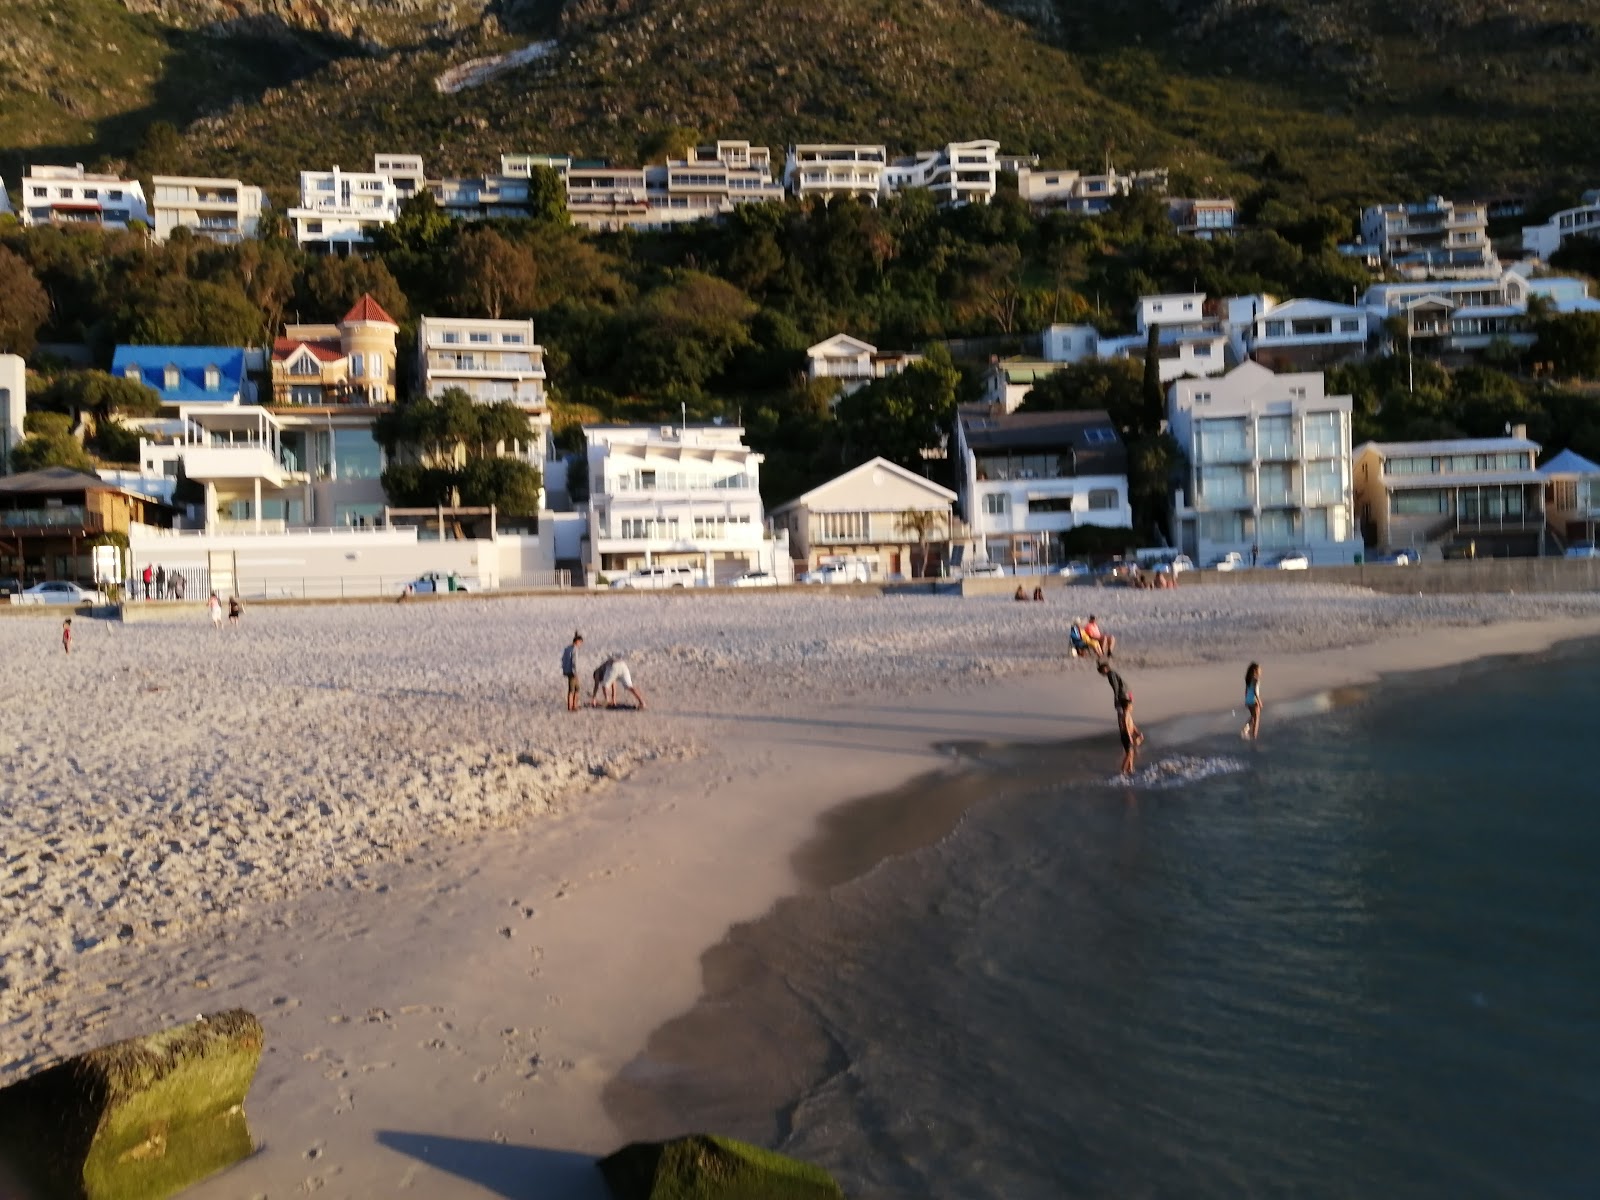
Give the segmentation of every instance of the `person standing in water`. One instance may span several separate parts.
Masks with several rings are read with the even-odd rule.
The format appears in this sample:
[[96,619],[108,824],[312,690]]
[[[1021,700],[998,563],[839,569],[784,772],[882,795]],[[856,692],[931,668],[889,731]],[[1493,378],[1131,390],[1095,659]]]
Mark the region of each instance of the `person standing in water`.
[[1098,666],[1099,673],[1106,678],[1112,690],[1123,754],[1120,771],[1125,776],[1131,776],[1134,772],[1137,750],[1144,742],[1144,736],[1135,723],[1133,715],[1133,697],[1121,675],[1102,658]]
[[1259,663],[1253,662],[1248,666],[1245,676],[1245,706],[1249,714],[1249,720],[1241,732],[1243,738],[1250,740],[1258,739],[1262,706],[1260,688],[1261,669]]

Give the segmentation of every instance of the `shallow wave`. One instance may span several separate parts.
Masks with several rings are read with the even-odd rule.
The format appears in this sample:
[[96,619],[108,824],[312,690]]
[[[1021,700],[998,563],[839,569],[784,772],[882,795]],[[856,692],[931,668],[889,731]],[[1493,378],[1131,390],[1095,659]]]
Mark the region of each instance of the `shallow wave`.
[[1146,790],[1163,790],[1187,786],[1209,778],[1239,773],[1247,770],[1247,763],[1239,758],[1226,756],[1176,755],[1149,762],[1130,777],[1118,775],[1105,780],[1108,785],[1140,788]]

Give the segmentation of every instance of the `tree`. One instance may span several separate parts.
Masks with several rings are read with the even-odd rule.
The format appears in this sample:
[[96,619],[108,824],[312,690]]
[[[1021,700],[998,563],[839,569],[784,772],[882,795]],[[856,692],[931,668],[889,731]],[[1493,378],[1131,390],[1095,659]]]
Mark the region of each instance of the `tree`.
[[1535,361],[1549,363],[1557,378],[1600,378],[1600,313],[1573,313],[1569,314],[1547,314],[1536,317],[1533,323],[1537,339],[1534,351]]
[[935,535],[945,532],[946,518],[944,514],[928,509],[907,509],[898,516],[895,527],[897,532],[911,536],[920,552],[921,565],[918,569],[918,577],[927,577],[928,543]]
[[67,467],[88,473],[93,471],[93,463],[73,433],[72,419],[64,414],[45,412],[29,412],[25,418],[25,437],[11,452],[13,470],[24,472],[59,466]]
[[528,207],[530,219],[534,221],[565,226],[568,220],[566,183],[558,171],[548,167],[533,167],[528,184]]
[[725,281],[697,271],[679,271],[670,283],[653,291],[621,316],[615,377],[623,391],[672,396],[699,394],[708,382],[725,368],[735,352],[750,344],[748,325],[757,308],[741,290]]
[[481,457],[469,461],[460,473],[460,491],[463,504],[474,506],[492,506],[507,516],[533,516],[539,512],[542,479],[540,471],[528,463],[514,458]]
[[0,352],[24,356],[30,355],[37,343],[37,333],[51,314],[50,297],[26,261],[8,249],[0,246]]
[[475,228],[464,232],[458,240],[454,263],[452,293],[457,311],[465,315],[483,315],[497,320],[507,316],[527,316],[535,309],[541,269],[531,249],[523,243],[510,240],[491,228]]
[[1148,331],[1143,367],[1142,387],[1143,405],[1141,428],[1148,431],[1158,430],[1165,415],[1165,395],[1160,372],[1160,325],[1151,324]]
[[100,423],[113,420],[116,415],[151,416],[159,411],[161,404],[159,395],[141,382],[95,370],[70,370],[58,373],[38,395],[38,406],[49,411],[72,415],[89,412]]
[[1025,397],[1019,411],[1028,412],[1105,410],[1112,422],[1125,436],[1142,428],[1144,391],[1141,365],[1132,359],[1089,360],[1067,366],[1039,381]]
[[912,363],[902,373],[873,381],[840,400],[835,410],[847,467],[881,456],[919,474],[927,471],[923,451],[942,445],[954,415],[959,374],[944,347],[935,346],[922,361]]
[[336,321],[342,318],[364,294],[369,294],[397,321],[404,321],[409,313],[409,304],[397,280],[381,259],[330,255],[319,259],[303,279],[303,296],[308,316],[313,314],[327,321]]
[[462,389],[450,388],[438,398],[413,398],[378,416],[373,434],[392,462],[383,474],[383,486],[392,503],[404,506],[447,504],[494,506],[513,516],[536,514],[542,482],[538,469],[507,454],[515,448],[528,446],[534,439],[528,415],[514,404],[479,405]]
[[1002,334],[1009,336],[1015,331],[1019,309],[1023,296],[1023,261],[1020,249],[1015,245],[1003,244],[985,249],[968,262],[964,298],[969,307],[988,321]]

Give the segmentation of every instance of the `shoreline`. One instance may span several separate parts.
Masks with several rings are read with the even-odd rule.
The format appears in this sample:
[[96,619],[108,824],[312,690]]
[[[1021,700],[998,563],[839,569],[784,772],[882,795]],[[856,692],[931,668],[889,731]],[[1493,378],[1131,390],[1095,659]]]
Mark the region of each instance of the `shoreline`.
[[[241,1004],[263,1015],[270,1045],[248,1107],[263,1153],[193,1192],[204,1199],[326,1186],[334,1194],[386,1194],[418,1184],[427,1195],[469,1196],[537,1174],[543,1195],[598,1196],[591,1160],[620,1141],[601,1102],[604,1086],[646,1046],[652,1031],[699,1000],[703,957],[736,924],[759,916],[798,887],[797,852],[816,837],[827,815],[952,764],[943,744],[978,741],[1018,745],[1107,738],[1107,776],[1114,766],[1111,705],[1092,666],[1045,661],[1035,672],[940,690],[886,690],[831,708],[813,703],[776,711],[679,711],[713,745],[692,762],[656,761],[550,820],[485,832],[371,871],[368,890],[327,890],[272,904],[227,928],[145,956],[109,953],[94,973],[104,990],[85,990],[48,1020],[60,1050],[75,1050],[168,1017]],[[1263,655],[1269,739],[1274,707],[1331,688],[1600,636],[1600,613],[1434,629],[1337,649]],[[1232,722],[1241,664],[1225,661],[1139,667],[1130,655],[1123,665],[1136,691],[1139,720],[1176,739]]]

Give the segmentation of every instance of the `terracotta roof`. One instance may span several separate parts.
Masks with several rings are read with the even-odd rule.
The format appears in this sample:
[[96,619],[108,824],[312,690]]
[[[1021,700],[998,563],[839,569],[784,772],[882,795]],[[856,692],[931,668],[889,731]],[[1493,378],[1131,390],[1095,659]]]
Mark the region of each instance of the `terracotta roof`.
[[369,293],[365,293],[356,304],[345,316],[339,324],[346,324],[358,322],[379,322],[399,326],[397,322],[377,303]]
[[324,362],[334,362],[342,360],[345,356],[343,349],[336,343],[279,338],[275,340],[273,350],[273,362],[285,362],[303,346],[318,360]]

